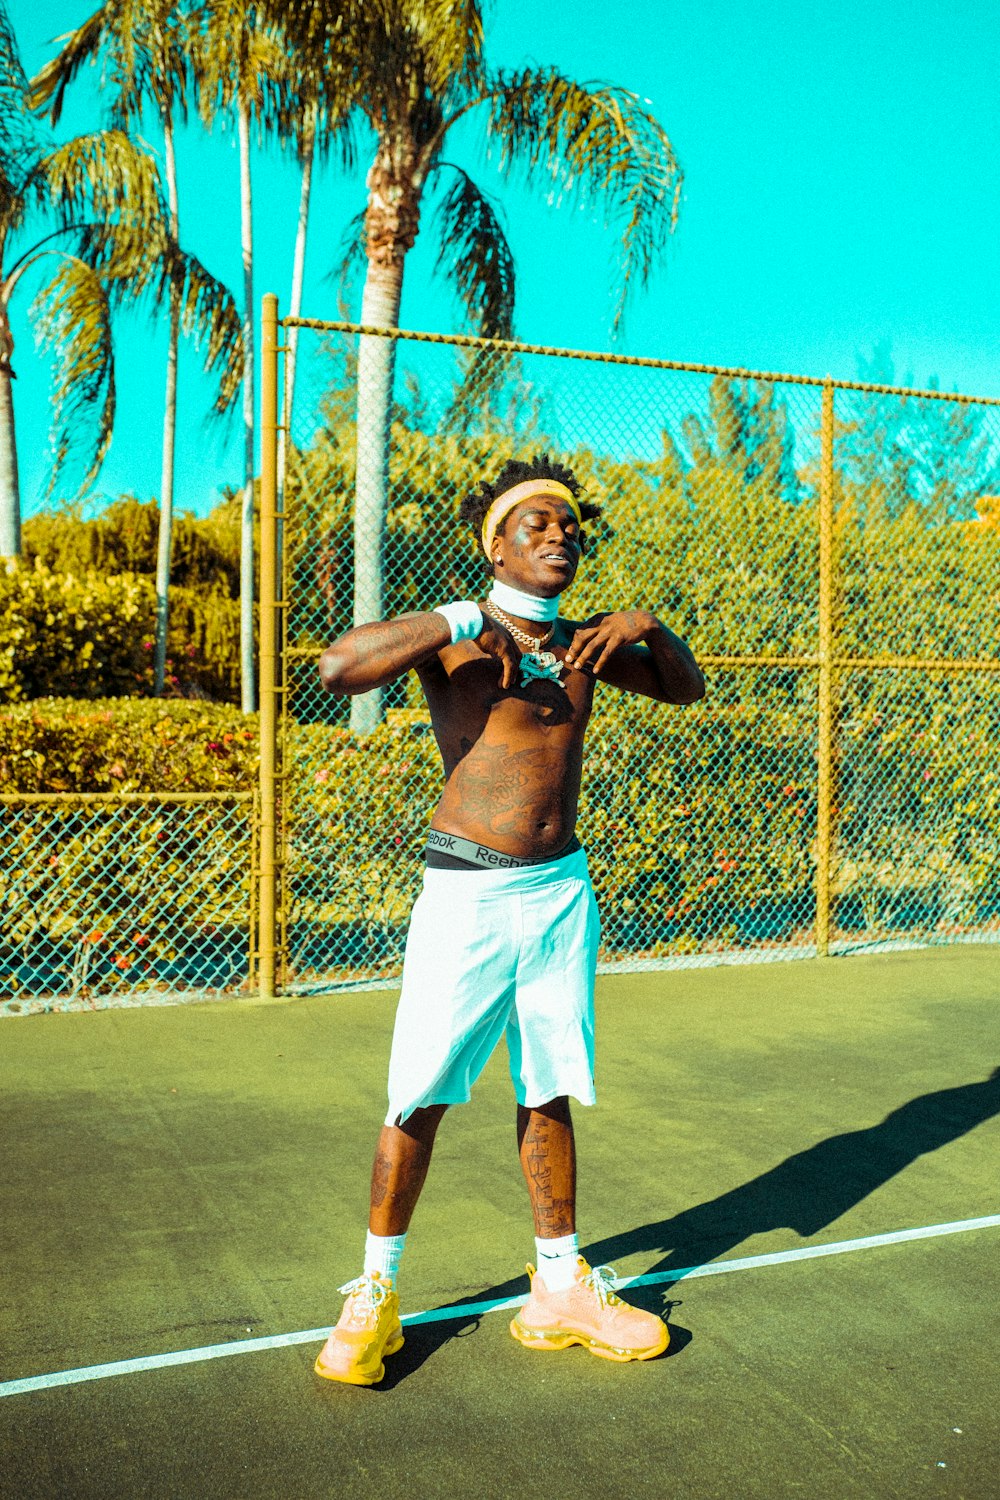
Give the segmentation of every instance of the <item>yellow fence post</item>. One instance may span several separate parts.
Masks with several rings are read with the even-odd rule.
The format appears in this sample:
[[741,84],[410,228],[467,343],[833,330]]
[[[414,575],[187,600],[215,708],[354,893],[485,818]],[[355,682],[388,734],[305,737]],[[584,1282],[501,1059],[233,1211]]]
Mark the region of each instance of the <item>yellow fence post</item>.
[[261,998],[271,998],[276,994],[277,828],[277,513],[278,373],[278,306],[275,294],[265,294],[262,305],[261,424],[260,662],[259,671],[260,721],[260,754],[259,773],[260,817],[258,867],[258,987]]
[[828,376],[822,388],[819,502],[819,583],[817,832],[816,905],[816,948],[818,957],[828,957],[830,940],[833,782],[834,690],[833,624],[834,600],[833,449],[834,427],[834,385]]

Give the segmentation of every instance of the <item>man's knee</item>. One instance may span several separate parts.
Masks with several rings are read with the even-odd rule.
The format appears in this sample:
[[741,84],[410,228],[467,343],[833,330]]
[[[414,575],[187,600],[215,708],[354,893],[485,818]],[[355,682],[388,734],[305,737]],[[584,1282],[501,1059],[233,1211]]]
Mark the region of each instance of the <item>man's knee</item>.
[[518,1117],[526,1118],[533,1114],[538,1114],[550,1119],[562,1122],[568,1122],[570,1118],[570,1107],[568,1095],[561,1095],[543,1103],[529,1106],[518,1104]]
[[411,1138],[425,1143],[433,1137],[449,1105],[445,1104],[436,1104],[415,1109],[401,1122],[398,1116],[392,1128],[398,1129]]

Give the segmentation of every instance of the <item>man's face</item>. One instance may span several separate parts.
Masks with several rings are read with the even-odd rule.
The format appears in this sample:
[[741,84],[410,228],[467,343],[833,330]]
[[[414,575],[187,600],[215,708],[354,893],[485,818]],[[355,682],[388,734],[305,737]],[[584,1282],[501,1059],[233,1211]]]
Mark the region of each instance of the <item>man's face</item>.
[[519,503],[507,517],[492,546],[492,558],[495,576],[506,583],[536,597],[552,598],[564,590],[573,582],[581,557],[580,524],[571,508],[562,500],[548,496],[538,496]]

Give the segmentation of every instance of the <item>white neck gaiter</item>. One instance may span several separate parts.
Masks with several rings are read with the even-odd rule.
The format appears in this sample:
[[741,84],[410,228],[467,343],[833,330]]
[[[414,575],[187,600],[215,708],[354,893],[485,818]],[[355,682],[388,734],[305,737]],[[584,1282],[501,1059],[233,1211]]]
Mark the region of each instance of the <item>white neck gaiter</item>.
[[488,597],[501,609],[517,617],[531,621],[548,623],[556,619],[559,611],[559,596],[552,598],[541,598],[527,594],[498,580],[494,581]]

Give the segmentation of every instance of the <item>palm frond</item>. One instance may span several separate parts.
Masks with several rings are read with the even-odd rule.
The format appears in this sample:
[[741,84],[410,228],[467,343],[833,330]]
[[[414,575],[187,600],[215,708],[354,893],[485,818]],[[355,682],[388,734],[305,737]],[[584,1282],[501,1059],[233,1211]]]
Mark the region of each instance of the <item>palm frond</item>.
[[490,151],[498,153],[502,170],[509,171],[521,167],[530,179],[539,174],[549,181],[549,202],[567,198],[598,208],[608,226],[621,224],[620,289],[612,325],[618,328],[633,278],[645,285],[664,252],[677,221],[683,175],[668,135],[644,102],[629,91],[607,84],[580,84],[551,69],[492,74],[486,103],[490,113]]
[[49,209],[62,227],[77,230],[95,251],[100,248],[103,273],[118,277],[143,273],[166,236],[166,216],[155,162],[120,131],[106,131],[77,137],[40,157],[29,179],[28,190],[41,207]]
[[103,62],[101,90],[110,98],[109,119],[116,128],[127,126],[139,117],[144,99],[152,99],[161,114],[185,113],[189,65],[187,57],[188,20],[179,11],[175,0],[107,0],[77,29],[56,39],[64,45],[31,81],[31,106],[48,114],[53,123],[58,123],[67,90],[84,63]]
[[334,156],[345,171],[353,172],[357,160],[353,105],[351,95],[354,60],[350,60],[350,76],[343,58],[327,65],[323,59],[301,61],[296,53],[293,73],[274,91],[276,132],[283,146],[292,144],[301,165],[310,154],[324,161]]
[[[62,468],[73,453],[83,451],[88,466],[80,488],[81,495],[96,477],[111,440],[115,408],[115,389],[109,302],[99,274],[81,258],[57,251],[61,266],[53,279],[38,294],[31,307],[39,343],[54,350],[52,385],[53,418],[51,432],[52,464],[48,493],[52,493]],[[96,407],[96,431],[91,417]]]
[[63,44],[55,57],[49,60],[31,81],[29,97],[30,107],[40,113],[46,113],[52,124],[57,124],[61,116],[67,89],[85,63],[93,63],[99,55],[107,23],[107,14],[111,7],[105,4],[72,32],[57,37],[56,41]]
[[206,373],[217,375],[218,385],[213,405],[217,414],[223,414],[232,408],[240,392],[243,375],[243,319],[228,288],[208,271],[197,257],[184,252],[173,243],[162,258],[165,279],[169,281],[179,308],[181,329],[186,336],[193,336],[197,345],[204,350],[204,366]]
[[28,87],[15,36],[4,0],[0,0],[0,90],[3,94],[23,103],[28,91]]
[[270,126],[281,117],[284,90],[291,80],[293,65],[280,21],[280,7],[257,0],[203,0],[197,11],[190,46],[200,112],[206,125],[210,125],[217,114],[246,106],[261,126]]
[[208,271],[199,258],[187,252],[162,228],[147,240],[145,257],[137,267],[133,262],[124,266],[116,226],[88,226],[81,236],[81,257],[102,279],[111,308],[147,304],[156,319],[164,306],[176,307],[180,330],[205,351],[204,366],[206,373],[215,374],[218,381],[213,407],[220,416],[230,409],[238,396],[243,376],[242,317],[228,288]]
[[0,0],[0,233],[18,224],[21,215],[24,185],[38,156],[46,144],[28,107],[29,87],[5,4]]
[[454,182],[439,204],[436,216],[442,242],[435,267],[453,277],[462,301],[477,331],[484,337],[510,339],[513,335],[513,317],[515,294],[515,269],[513,256],[496,207],[463,170],[449,163],[438,163],[454,172]]
[[395,18],[395,29],[403,28],[409,33],[411,45],[419,48],[422,72],[427,87],[437,98],[466,95],[479,89],[484,81],[483,60],[483,17],[481,0],[388,0],[391,21]]

